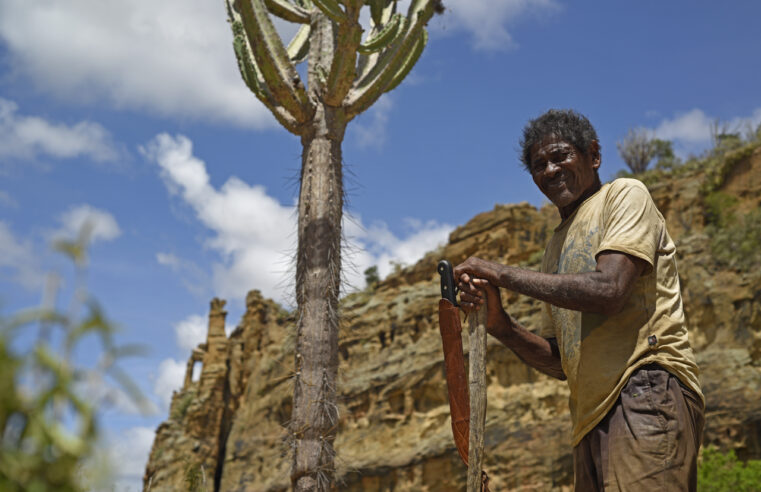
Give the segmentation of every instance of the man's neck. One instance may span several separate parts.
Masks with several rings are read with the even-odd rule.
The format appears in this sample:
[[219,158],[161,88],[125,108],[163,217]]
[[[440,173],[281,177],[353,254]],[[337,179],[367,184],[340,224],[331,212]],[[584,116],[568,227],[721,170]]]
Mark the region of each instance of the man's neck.
[[588,188],[579,198],[567,206],[558,208],[562,220],[564,220],[570,216],[585,200],[601,189],[601,183],[598,176],[595,181],[593,185]]

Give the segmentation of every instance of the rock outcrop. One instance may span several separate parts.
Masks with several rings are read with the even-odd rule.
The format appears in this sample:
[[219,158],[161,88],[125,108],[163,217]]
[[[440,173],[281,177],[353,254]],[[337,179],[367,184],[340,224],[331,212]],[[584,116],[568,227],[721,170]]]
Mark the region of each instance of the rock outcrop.
[[[466,474],[452,441],[437,317],[438,285],[435,264],[441,257],[457,263],[472,255],[537,269],[545,243],[558,220],[554,208],[519,205],[499,205],[452,232],[448,245],[428,254],[414,265],[394,273],[371,289],[350,295],[343,299],[340,340],[340,418],[337,442],[339,491],[464,491]],[[169,419],[159,426],[144,478],[145,490],[281,491],[289,488],[289,452],[285,429],[291,412],[294,335],[293,316],[254,290],[247,295],[245,315],[230,337],[224,337],[224,301],[212,300],[207,341],[192,353],[184,387],[173,395]],[[678,246],[680,275],[691,340],[697,354],[707,406],[704,442],[734,449],[742,459],[761,456],[761,269],[732,269],[714,259],[704,203],[707,191],[720,190],[737,198],[739,211],[757,210],[761,204],[761,147],[748,147],[722,158],[720,179],[709,169],[693,168],[669,174],[651,175],[648,186]],[[490,338],[487,364],[488,398],[485,466],[492,479],[492,490],[571,490],[572,482],[567,386],[527,367],[509,350]],[[537,326],[541,305],[530,299],[510,293],[502,298],[511,313],[528,327]],[[198,381],[190,377],[196,360],[203,364]]]

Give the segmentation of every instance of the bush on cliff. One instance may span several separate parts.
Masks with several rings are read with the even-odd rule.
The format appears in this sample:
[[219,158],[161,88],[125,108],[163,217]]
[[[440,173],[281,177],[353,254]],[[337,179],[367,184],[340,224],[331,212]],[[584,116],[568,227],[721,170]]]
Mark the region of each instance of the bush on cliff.
[[744,463],[737,458],[733,450],[723,453],[714,446],[709,446],[703,449],[702,460],[698,470],[698,492],[756,492],[761,491],[761,460],[750,460]]

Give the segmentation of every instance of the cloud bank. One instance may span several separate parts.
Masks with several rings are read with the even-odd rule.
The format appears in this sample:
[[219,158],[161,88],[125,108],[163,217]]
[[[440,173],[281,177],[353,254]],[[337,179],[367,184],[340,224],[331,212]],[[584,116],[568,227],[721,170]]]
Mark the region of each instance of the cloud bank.
[[138,110],[172,118],[224,122],[242,126],[262,128],[275,125],[275,121],[242,82],[232,48],[232,36],[223,3],[200,0],[105,0],[101,1],[79,0],[31,2],[27,0],[4,0],[0,5],[0,36],[11,56],[12,69],[30,81],[40,90],[64,100],[78,103],[106,101],[111,107]]
[[434,25],[446,26],[447,30],[467,32],[472,38],[474,48],[479,50],[494,51],[503,51],[513,49],[518,46],[507,28],[526,17],[541,18],[553,15],[562,9],[560,5],[556,0],[468,0],[445,2],[447,10],[441,20],[434,18]]
[[[208,121],[256,128],[277,127],[276,122],[269,112],[249,91],[242,82],[232,48],[232,38],[223,3],[203,0],[104,0],[97,2],[86,0],[51,1],[5,0],[0,3],[0,38],[9,51],[12,70],[38,89],[68,102],[83,103],[105,103],[114,108],[136,110],[181,120]],[[431,28],[440,35],[456,32],[465,32],[471,35],[475,49],[500,50],[515,48],[516,44],[507,28],[526,16],[543,17],[560,10],[556,0],[469,0],[447,3],[447,12],[433,21]],[[276,21],[276,25],[287,43],[295,29],[293,24]],[[98,127],[84,125],[75,131],[82,133],[98,133]],[[407,1],[401,7],[405,12]]]
[[717,125],[726,128],[729,132],[742,134],[750,128],[755,129],[761,124],[761,108],[757,108],[748,115],[744,116],[736,116],[727,120],[723,120],[707,115],[702,109],[694,108],[688,111],[676,113],[673,117],[662,119],[659,124],[650,130],[657,138],[673,141],[678,152],[683,154],[692,152],[696,153],[705,149],[712,144],[712,126]]
[[[291,257],[296,241],[296,218],[293,206],[283,205],[267,194],[265,187],[247,184],[233,176],[217,189],[211,185],[205,163],[193,155],[192,143],[187,137],[162,134],[157,136],[140,151],[158,166],[160,175],[170,193],[178,197],[194,211],[199,221],[213,233],[205,245],[219,254],[219,260],[212,266],[215,295],[230,299],[242,299],[248,290],[257,288],[266,296],[288,304],[290,297],[283,286],[289,285],[291,274]],[[391,271],[394,263],[410,264],[415,262],[427,251],[446,241],[453,226],[432,221],[424,222],[410,218],[405,225],[406,237],[395,236],[386,224],[380,222],[365,228],[360,217],[344,216],[344,234],[350,241],[351,248],[344,248],[344,276],[348,285],[358,288],[364,287],[363,270],[376,264],[382,276]]]
[[115,162],[120,154],[117,150],[110,134],[105,128],[94,122],[84,121],[71,125],[51,122],[39,117],[18,114],[18,105],[12,101],[0,97],[0,158],[32,159],[43,156],[61,159],[86,157],[96,162]]

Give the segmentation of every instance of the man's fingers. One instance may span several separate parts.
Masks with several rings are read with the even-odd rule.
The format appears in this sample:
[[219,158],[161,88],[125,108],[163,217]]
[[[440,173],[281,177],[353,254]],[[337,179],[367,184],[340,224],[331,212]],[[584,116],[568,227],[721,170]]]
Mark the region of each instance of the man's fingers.
[[473,285],[477,288],[481,290],[482,290],[489,286],[490,285],[489,281],[485,279],[476,278],[472,279],[472,281]]
[[479,297],[483,295],[481,290],[479,289],[471,283],[467,283],[467,284],[460,282],[458,285],[461,297],[462,299],[462,295],[467,294],[467,295]]
[[481,305],[484,301],[483,297],[479,295],[473,295],[465,292],[461,292],[460,296],[461,304],[462,302]]
[[461,301],[459,305],[463,310],[466,313],[477,311],[480,309],[482,303],[478,303],[468,302]]

